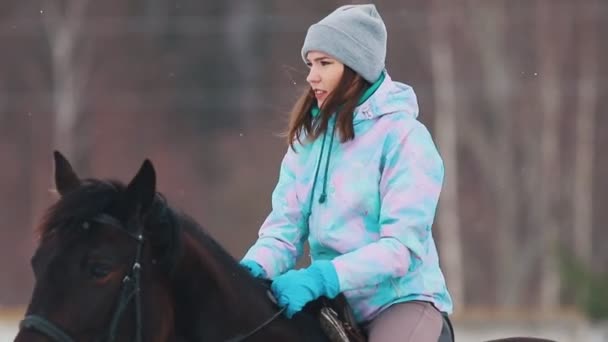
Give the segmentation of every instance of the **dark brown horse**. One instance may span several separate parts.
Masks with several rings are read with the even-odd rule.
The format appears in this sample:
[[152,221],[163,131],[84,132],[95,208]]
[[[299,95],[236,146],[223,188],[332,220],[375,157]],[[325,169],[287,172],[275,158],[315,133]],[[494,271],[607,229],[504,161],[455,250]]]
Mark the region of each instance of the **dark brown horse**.
[[304,313],[291,320],[286,319],[268,297],[266,282],[252,277],[192,219],[170,207],[156,189],[155,171],[150,161],[145,161],[133,180],[126,186],[118,182],[93,179],[80,180],[64,156],[55,152],[55,180],[60,199],[51,207],[38,231],[40,242],[31,262],[36,279],[33,294],[15,341],[194,341],[234,341],[244,338],[248,341],[324,341],[325,337],[315,316]]
[[[269,298],[267,282],[251,277],[248,272],[192,219],[170,207],[156,188],[155,170],[147,159],[127,186],[117,181],[79,178],[62,154],[55,152],[55,186],[61,198],[49,209],[38,230],[39,244],[31,262],[36,281],[33,293],[15,342],[143,341],[174,342],[230,341],[328,341],[318,320],[319,302],[314,302],[292,319],[286,319]],[[509,339],[509,341],[527,341],[527,339]]]

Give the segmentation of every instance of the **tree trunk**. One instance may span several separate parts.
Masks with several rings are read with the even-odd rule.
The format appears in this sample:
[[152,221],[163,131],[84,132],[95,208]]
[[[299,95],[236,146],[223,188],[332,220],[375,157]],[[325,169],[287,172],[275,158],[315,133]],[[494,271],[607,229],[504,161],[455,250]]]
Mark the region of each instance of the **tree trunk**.
[[597,93],[598,81],[597,77],[599,66],[597,46],[598,42],[597,27],[597,2],[587,3],[580,6],[581,12],[578,17],[580,19],[579,24],[581,28],[579,53],[580,57],[579,66],[578,106],[575,112],[576,120],[575,159],[574,165],[573,228],[574,251],[577,256],[586,266],[590,266],[593,254],[592,242],[593,222],[593,187],[594,149],[594,129],[598,98]]
[[[469,9],[471,13],[471,31],[475,34],[481,65],[483,79],[490,108],[488,113],[494,116],[493,120],[495,124],[493,141],[480,141],[476,144],[488,144],[492,146],[490,153],[494,158],[489,166],[487,161],[483,165],[486,172],[493,174],[495,178],[487,177],[494,181],[493,190],[497,208],[496,237],[496,296],[499,307],[511,307],[517,304],[523,283],[521,277],[515,276],[516,268],[525,266],[513,262],[517,255],[516,250],[516,244],[517,184],[514,173],[514,158],[513,119],[510,112],[511,91],[513,80],[506,56],[504,45],[505,25],[505,8],[495,3],[469,3]],[[482,153],[488,153],[487,149],[481,147],[473,150]],[[482,155],[478,160],[486,160]]]
[[561,102],[560,83],[561,56],[564,52],[565,43],[568,39],[569,22],[567,17],[563,14],[565,6],[555,6],[552,2],[545,0],[538,2],[537,9],[539,24],[537,34],[537,43],[539,54],[539,82],[541,117],[540,170],[538,199],[540,210],[540,221],[537,227],[541,236],[542,244],[540,286],[540,305],[542,309],[548,312],[557,308],[560,303],[560,294],[561,284],[557,262],[560,225],[560,220],[558,216],[562,184],[560,162],[560,139],[559,135]]
[[[55,118],[53,130],[54,147],[69,157],[82,171],[84,154],[78,147],[84,145],[83,134],[79,134],[79,117],[83,101],[84,94],[83,90],[86,80],[86,71],[90,68],[88,58],[77,58],[77,50],[83,49],[81,38],[88,0],[70,0],[65,5],[65,10],[56,2],[49,2],[42,12],[44,22],[45,32],[48,39],[51,52],[52,84],[51,88]],[[84,57],[90,56],[85,54]]]
[[449,18],[454,9],[449,6],[443,6],[442,1],[433,0],[430,16],[431,38],[430,42],[431,72],[433,78],[435,111],[435,127],[438,145],[444,160],[446,175],[438,215],[441,263],[445,265],[444,270],[455,308],[461,310],[465,303],[464,292],[465,276],[462,257],[462,247],[458,201],[458,166],[457,143],[456,108],[456,88],[454,78],[454,64],[449,35],[454,22]]

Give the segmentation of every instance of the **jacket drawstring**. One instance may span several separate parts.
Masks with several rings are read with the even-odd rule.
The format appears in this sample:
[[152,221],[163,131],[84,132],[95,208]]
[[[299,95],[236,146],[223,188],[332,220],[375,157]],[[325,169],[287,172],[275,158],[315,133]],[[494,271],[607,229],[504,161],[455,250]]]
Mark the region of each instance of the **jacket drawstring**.
[[321,204],[325,202],[327,197],[326,190],[328,178],[328,173],[329,165],[333,144],[337,123],[335,123],[332,130],[332,133],[328,150],[326,163],[325,165],[324,176],[322,192],[319,198],[319,203]]
[[[333,125],[331,136],[325,165],[323,185],[321,195],[319,196],[318,203],[325,203],[327,196],[326,189],[327,191],[327,183],[329,164],[331,156],[331,151],[335,135],[336,124]],[[325,131],[322,141],[321,146],[314,177],[312,187],[311,194],[308,211],[308,216],[312,211],[312,207],[315,195],[315,191],[317,183],[319,173],[321,166],[322,158],[324,153],[326,140],[327,136],[327,131]]]
[[324,150],[327,134],[327,132],[324,132],[324,134],[318,159],[312,186],[310,202],[309,201],[308,215],[310,216],[312,209],[313,202],[316,185],[319,171]]

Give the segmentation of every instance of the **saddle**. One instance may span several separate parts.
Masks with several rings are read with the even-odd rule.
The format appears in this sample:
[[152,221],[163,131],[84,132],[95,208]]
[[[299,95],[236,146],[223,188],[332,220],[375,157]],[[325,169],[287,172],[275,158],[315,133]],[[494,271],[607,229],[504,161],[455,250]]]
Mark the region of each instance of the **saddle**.
[[[320,323],[323,330],[327,337],[333,342],[367,342],[368,336],[364,331],[357,323],[352,312],[349,304],[344,296],[341,294],[332,300],[322,297],[320,303],[320,307],[318,310]],[[442,313],[443,319],[443,327],[438,342],[455,342],[453,326],[448,316]]]
[[354,317],[351,309],[344,295],[340,294],[335,298],[331,300],[324,297],[321,298],[321,306],[319,310],[319,318],[321,326],[328,338],[333,342],[367,342],[367,336],[357,323]]
[[[332,300],[324,296],[306,305],[305,310],[309,313],[318,316],[322,330],[331,342],[367,342],[367,336],[355,320],[352,310],[344,295],[341,293]],[[270,281],[266,280],[267,294],[270,300],[276,304],[277,302],[270,290]]]

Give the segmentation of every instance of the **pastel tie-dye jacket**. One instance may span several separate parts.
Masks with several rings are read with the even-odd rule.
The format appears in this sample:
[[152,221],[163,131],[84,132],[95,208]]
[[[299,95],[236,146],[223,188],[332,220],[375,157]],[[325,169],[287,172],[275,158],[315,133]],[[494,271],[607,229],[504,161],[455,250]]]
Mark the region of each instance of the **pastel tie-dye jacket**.
[[[438,255],[431,229],[444,176],[443,162],[426,127],[417,120],[418,110],[416,95],[410,86],[393,81],[386,73],[384,79],[376,91],[364,102],[356,108],[354,116],[355,139],[345,143],[336,138],[330,146],[327,139],[321,156],[322,138],[296,146],[296,152],[288,149],[282,162],[278,182],[272,196],[272,209],[259,232],[259,237],[243,258],[259,262],[270,279],[292,268],[303,252],[304,242],[308,241],[312,260],[331,259],[338,274],[340,289],[347,297],[359,322],[368,321],[389,305],[407,300],[423,300],[433,302],[437,308],[446,313],[452,313],[452,303],[438,260]],[[326,201],[318,200],[325,182]],[[318,168],[319,171],[312,199],[313,179]],[[334,122],[330,122],[327,135],[331,135]],[[327,153],[331,153],[326,173]]]

